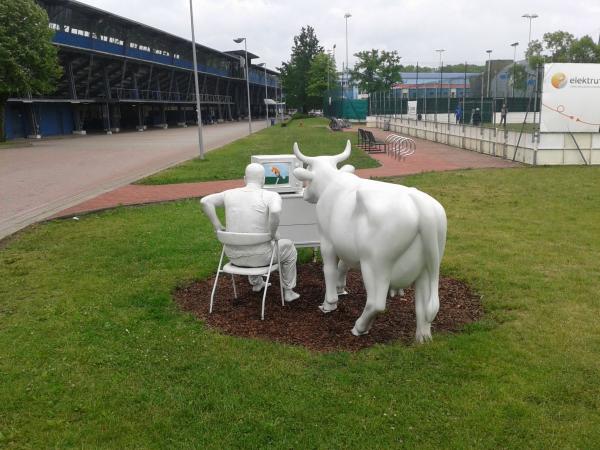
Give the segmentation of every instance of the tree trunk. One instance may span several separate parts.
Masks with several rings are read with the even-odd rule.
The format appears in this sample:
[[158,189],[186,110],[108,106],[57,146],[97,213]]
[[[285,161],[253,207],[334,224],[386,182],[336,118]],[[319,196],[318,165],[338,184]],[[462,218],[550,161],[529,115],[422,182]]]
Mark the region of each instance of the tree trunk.
[[6,138],[5,133],[5,111],[7,103],[7,98],[4,97],[0,97],[0,142],[5,142]]

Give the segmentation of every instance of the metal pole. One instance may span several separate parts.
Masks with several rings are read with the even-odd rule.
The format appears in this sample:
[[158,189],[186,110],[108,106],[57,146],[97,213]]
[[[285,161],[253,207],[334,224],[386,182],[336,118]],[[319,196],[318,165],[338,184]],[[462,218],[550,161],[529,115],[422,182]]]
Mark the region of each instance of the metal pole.
[[190,17],[191,21],[192,43],[192,49],[194,69],[195,92],[196,96],[197,117],[198,125],[198,132],[199,154],[200,159],[203,160],[204,158],[204,151],[203,134],[202,125],[201,108],[199,88],[196,49],[193,11],[192,0],[190,0]]
[[346,13],[344,16],[345,20],[345,31],[346,47],[346,87],[348,87],[348,83],[349,63],[349,59],[348,52],[349,54],[348,45],[348,18],[352,16],[351,15],[350,13]]
[[245,51],[246,72],[247,90],[248,113],[249,134],[253,133],[252,132],[251,111],[250,99],[249,78],[248,52],[247,51],[247,39],[245,38],[244,37]]
[[267,102],[266,101],[268,98],[267,78],[266,64],[266,62],[264,66],[265,86],[265,97],[266,117],[266,123],[267,129],[269,126],[269,107]]
[[488,71],[487,90],[487,97],[490,97],[490,85],[491,65],[491,56],[492,50],[488,50],[486,51],[488,54]]

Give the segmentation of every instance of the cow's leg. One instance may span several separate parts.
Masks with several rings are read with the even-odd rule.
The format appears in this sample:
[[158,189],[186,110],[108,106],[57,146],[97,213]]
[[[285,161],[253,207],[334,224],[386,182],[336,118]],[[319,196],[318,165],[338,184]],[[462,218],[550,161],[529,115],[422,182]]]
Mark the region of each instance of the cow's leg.
[[431,324],[436,316],[439,307],[438,292],[438,277],[435,273],[433,277],[428,270],[424,270],[415,283],[415,292],[416,328],[416,342],[421,343],[432,340],[431,331]]
[[389,269],[370,263],[361,263],[361,269],[363,280],[367,294],[367,299],[365,307],[362,314],[356,321],[351,333],[357,336],[367,334],[371,327],[376,316],[385,310],[388,291],[390,283],[390,276]]
[[338,263],[337,286],[337,292],[338,296],[341,295],[347,295],[348,293],[346,289],[346,281],[347,275],[349,268],[347,264],[342,260],[340,259]]
[[332,244],[322,238],[321,245],[321,253],[323,261],[323,266],[326,290],[325,300],[318,308],[324,313],[328,313],[337,309],[338,296],[336,287],[337,283],[337,278],[338,272],[337,267],[338,259]]

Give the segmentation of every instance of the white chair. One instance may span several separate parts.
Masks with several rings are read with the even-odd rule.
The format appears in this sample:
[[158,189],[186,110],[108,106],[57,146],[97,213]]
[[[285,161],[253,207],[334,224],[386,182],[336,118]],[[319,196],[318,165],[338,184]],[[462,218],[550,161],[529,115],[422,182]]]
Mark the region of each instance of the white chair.
[[[282,306],[285,305],[284,298],[283,285],[279,268],[280,255],[278,242],[272,238],[271,233],[241,233],[221,231],[217,231],[217,238],[223,245],[216,278],[213,287],[211,297],[209,313],[212,313],[215,293],[219,278],[220,273],[231,273],[234,294],[234,298],[237,299],[237,294],[234,275],[251,276],[265,276],[267,277],[262,300],[261,316],[261,320],[264,320],[265,302],[270,276],[273,271],[279,271],[280,279],[280,290]],[[269,265],[260,267],[243,267],[237,266],[229,262],[222,267],[226,245],[245,246],[253,246],[270,241],[272,250]],[[277,253],[277,262],[274,264],[274,257]]]

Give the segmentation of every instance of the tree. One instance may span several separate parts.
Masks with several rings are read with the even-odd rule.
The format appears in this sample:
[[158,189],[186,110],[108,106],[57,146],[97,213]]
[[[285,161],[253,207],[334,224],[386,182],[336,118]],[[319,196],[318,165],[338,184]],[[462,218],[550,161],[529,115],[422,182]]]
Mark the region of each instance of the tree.
[[517,63],[510,69],[510,83],[514,88],[514,90],[518,90],[523,91],[527,88],[527,83],[529,75],[525,66],[521,65]]
[[577,40],[573,41],[569,49],[569,61],[576,63],[596,63],[600,61],[600,46],[595,43],[591,37],[586,35]]
[[338,82],[336,69],[332,57],[325,53],[318,53],[312,61],[309,71],[308,84],[307,93],[309,97],[310,107],[315,108],[322,104],[322,99],[326,94],[328,89],[336,87]]
[[569,50],[575,38],[570,32],[560,31],[545,33],[543,36],[543,40],[545,44],[545,48],[551,53],[550,56],[552,62],[569,62]]
[[546,61],[546,57],[542,53],[544,49],[542,43],[538,40],[532,40],[529,44],[525,54],[528,61],[529,67],[532,69],[536,69],[537,66],[542,66]]
[[281,74],[282,85],[286,93],[286,101],[289,106],[301,109],[306,112],[310,109],[310,104],[308,90],[309,71],[312,63],[317,54],[323,53],[323,49],[320,45],[314,30],[311,26],[301,28],[300,34],[294,37],[294,44],[289,62],[282,62],[282,66],[279,70]]
[[358,60],[351,72],[351,77],[357,84],[360,90],[367,93],[371,93],[391,88],[393,84],[398,83],[402,81],[401,73],[400,59],[396,51],[389,52],[373,49],[369,51],[362,51],[355,54]]
[[48,17],[44,9],[37,5],[34,0],[1,0],[0,5],[0,141],[5,141],[4,128],[6,103],[10,95],[16,95],[20,96],[44,94],[54,90],[56,80],[60,77],[61,71],[57,58],[57,49],[51,42],[53,32],[49,27]]

